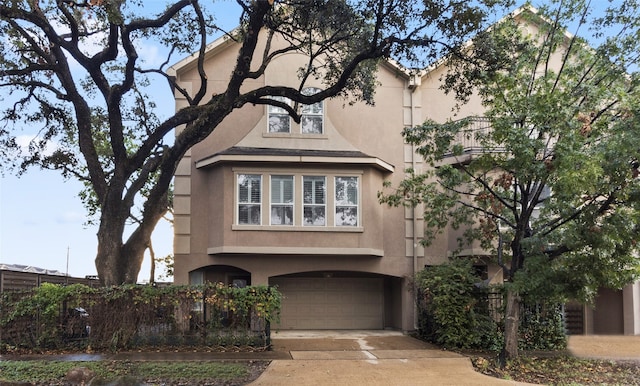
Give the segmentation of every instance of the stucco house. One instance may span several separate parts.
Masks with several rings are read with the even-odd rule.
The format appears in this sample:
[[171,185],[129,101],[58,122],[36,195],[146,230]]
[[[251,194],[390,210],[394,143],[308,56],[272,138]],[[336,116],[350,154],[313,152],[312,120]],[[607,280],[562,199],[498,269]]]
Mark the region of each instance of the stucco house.
[[[174,280],[176,284],[221,282],[232,285],[275,285],[284,295],[281,322],[272,329],[393,329],[408,331],[415,329],[414,301],[411,285],[413,274],[427,266],[442,263],[456,246],[456,234],[452,229],[427,250],[420,245],[423,223],[420,210],[387,207],[378,202],[377,194],[386,179],[397,187],[407,167],[420,168],[423,161],[411,146],[404,143],[401,130],[429,119],[443,121],[450,117],[454,99],[439,89],[442,69],[437,67],[413,76],[392,62],[382,62],[378,68],[375,107],[360,103],[349,105],[339,98],[301,107],[302,119],[298,125],[282,109],[262,106],[247,106],[235,111],[207,138],[189,151],[176,171],[174,194],[175,261]],[[209,44],[205,67],[211,92],[225,85],[229,72],[235,62],[238,46],[231,41],[223,38]],[[614,333],[640,334],[640,286],[636,283],[620,294],[603,293],[605,304],[618,304],[615,312],[623,321],[622,329],[617,325]],[[300,55],[287,54],[277,58],[263,77],[252,81],[261,85],[297,85],[296,71],[305,58]],[[194,57],[189,57],[171,67],[180,85],[187,89],[198,80]],[[590,309],[578,308],[582,332],[598,333],[611,323],[598,321]],[[484,262],[481,251],[470,249],[462,253],[478,257],[479,269],[488,281],[501,282],[502,275],[498,267]],[[459,117],[482,115],[483,107],[473,99],[458,112]],[[186,106],[185,100],[176,92],[176,108]],[[307,91],[322,87],[310,81]]]

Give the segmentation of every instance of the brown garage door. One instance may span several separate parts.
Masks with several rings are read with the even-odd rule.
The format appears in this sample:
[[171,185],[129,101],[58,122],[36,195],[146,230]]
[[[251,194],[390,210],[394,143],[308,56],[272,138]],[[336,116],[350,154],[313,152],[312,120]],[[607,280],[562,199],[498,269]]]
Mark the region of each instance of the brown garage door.
[[383,280],[378,278],[297,278],[271,278],[271,285],[277,285],[284,297],[282,301],[281,323],[272,327],[284,329],[383,329]]

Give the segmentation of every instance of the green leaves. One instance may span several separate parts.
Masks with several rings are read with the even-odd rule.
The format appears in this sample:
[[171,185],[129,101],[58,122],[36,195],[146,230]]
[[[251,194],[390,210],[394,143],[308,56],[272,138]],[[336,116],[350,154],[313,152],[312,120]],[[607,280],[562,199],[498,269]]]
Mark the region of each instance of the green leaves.
[[[590,301],[600,287],[620,288],[638,279],[640,271],[639,249],[636,242],[640,229],[640,122],[638,76],[640,41],[637,37],[640,6],[636,1],[613,2],[599,19],[584,1],[552,1],[537,14],[528,7],[478,35],[470,49],[473,59],[450,57],[442,88],[455,94],[461,105],[476,97],[485,108],[483,118],[466,117],[457,121],[437,122],[429,120],[422,125],[404,131],[406,142],[412,144],[430,167],[421,175],[413,172],[400,184],[401,188],[380,196],[382,203],[424,205],[425,245],[441,235],[445,244],[445,229],[463,226],[466,240],[461,240],[469,249],[478,240],[486,253],[495,255],[509,288],[526,299],[561,301],[571,298]],[[580,32],[597,31],[589,41],[566,32],[569,26]],[[515,339],[510,328],[505,339],[511,348]],[[442,288],[455,292],[450,283],[442,283]],[[546,335],[546,326],[541,329],[531,335]]]
[[421,334],[428,339],[447,348],[478,348],[487,340],[491,340],[490,336],[497,333],[497,325],[487,325],[483,315],[477,313],[475,309],[478,302],[478,296],[474,291],[479,280],[473,273],[471,261],[462,259],[456,259],[447,264],[428,267],[416,275],[415,283],[421,317]]
[[[0,299],[0,308],[3,312],[0,326],[3,330],[3,345],[0,351],[10,347],[36,350],[74,347],[78,344],[96,349],[120,349],[147,345],[212,344],[229,345],[267,345],[269,337],[266,333],[266,323],[278,321],[282,295],[274,288],[263,286],[252,286],[237,288],[218,283],[212,283],[201,286],[172,286],[164,287],[128,285],[98,288],[90,288],[83,285],[72,285],[64,286],[46,283],[28,293],[3,293]],[[76,307],[83,307],[89,313],[81,320],[73,319],[72,310]],[[199,338],[190,337],[197,328]],[[90,333],[85,333],[85,325],[90,326]]]
[[[432,168],[419,175],[412,172],[397,191],[379,195],[388,203],[425,204],[426,244],[430,243],[441,230],[454,224],[469,225],[466,235],[479,239],[489,251],[499,246],[495,242],[499,231],[509,249],[503,254],[512,259],[506,274],[507,279],[521,281],[519,293],[533,292],[564,293],[577,296],[578,292],[591,293],[599,285],[619,285],[630,282],[639,265],[632,255],[638,251],[632,241],[640,226],[638,163],[640,156],[640,127],[637,108],[640,101],[636,77],[638,56],[626,38],[627,29],[615,30],[613,26],[630,28],[639,21],[629,17],[639,5],[624,1],[625,18],[619,10],[609,8],[606,19],[589,20],[583,2],[554,3],[541,15],[526,10],[479,35],[473,46],[474,61],[449,61],[449,73],[443,87],[449,91],[474,90],[486,108],[483,119],[472,117],[440,123],[429,120],[419,126],[404,131],[405,140],[410,143]],[[611,28],[602,47],[589,48],[584,39],[567,34],[563,26],[579,24],[580,31],[586,30],[589,21],[594,25]],[[574,273],[571,278],[561,274],[569,265]],[[471,94],[458,94],[463,104]],[[587,285],[591,290],[575,291]],[[566,284],[554,287],[556,281]]]

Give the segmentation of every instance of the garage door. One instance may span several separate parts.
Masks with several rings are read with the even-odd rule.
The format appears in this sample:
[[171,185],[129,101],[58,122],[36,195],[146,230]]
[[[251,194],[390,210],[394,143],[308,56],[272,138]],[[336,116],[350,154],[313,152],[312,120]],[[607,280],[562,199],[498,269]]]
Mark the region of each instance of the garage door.
[[281,317],[281,323],[273,327],[284,329],[383,329],[383,280],[378,278],[272,278],[271,285],[277,285],[279,290],[283,295]]

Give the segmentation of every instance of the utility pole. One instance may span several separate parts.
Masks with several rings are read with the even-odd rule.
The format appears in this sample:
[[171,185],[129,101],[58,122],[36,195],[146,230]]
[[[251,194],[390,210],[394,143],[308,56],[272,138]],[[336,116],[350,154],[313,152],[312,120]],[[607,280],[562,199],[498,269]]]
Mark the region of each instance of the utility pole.
[[66,277],[65,284],[68,285],[68,280],[69,276],[68,271],[69,273],[69,254],[70,248],[68,245],[67,249],[66,262]]

